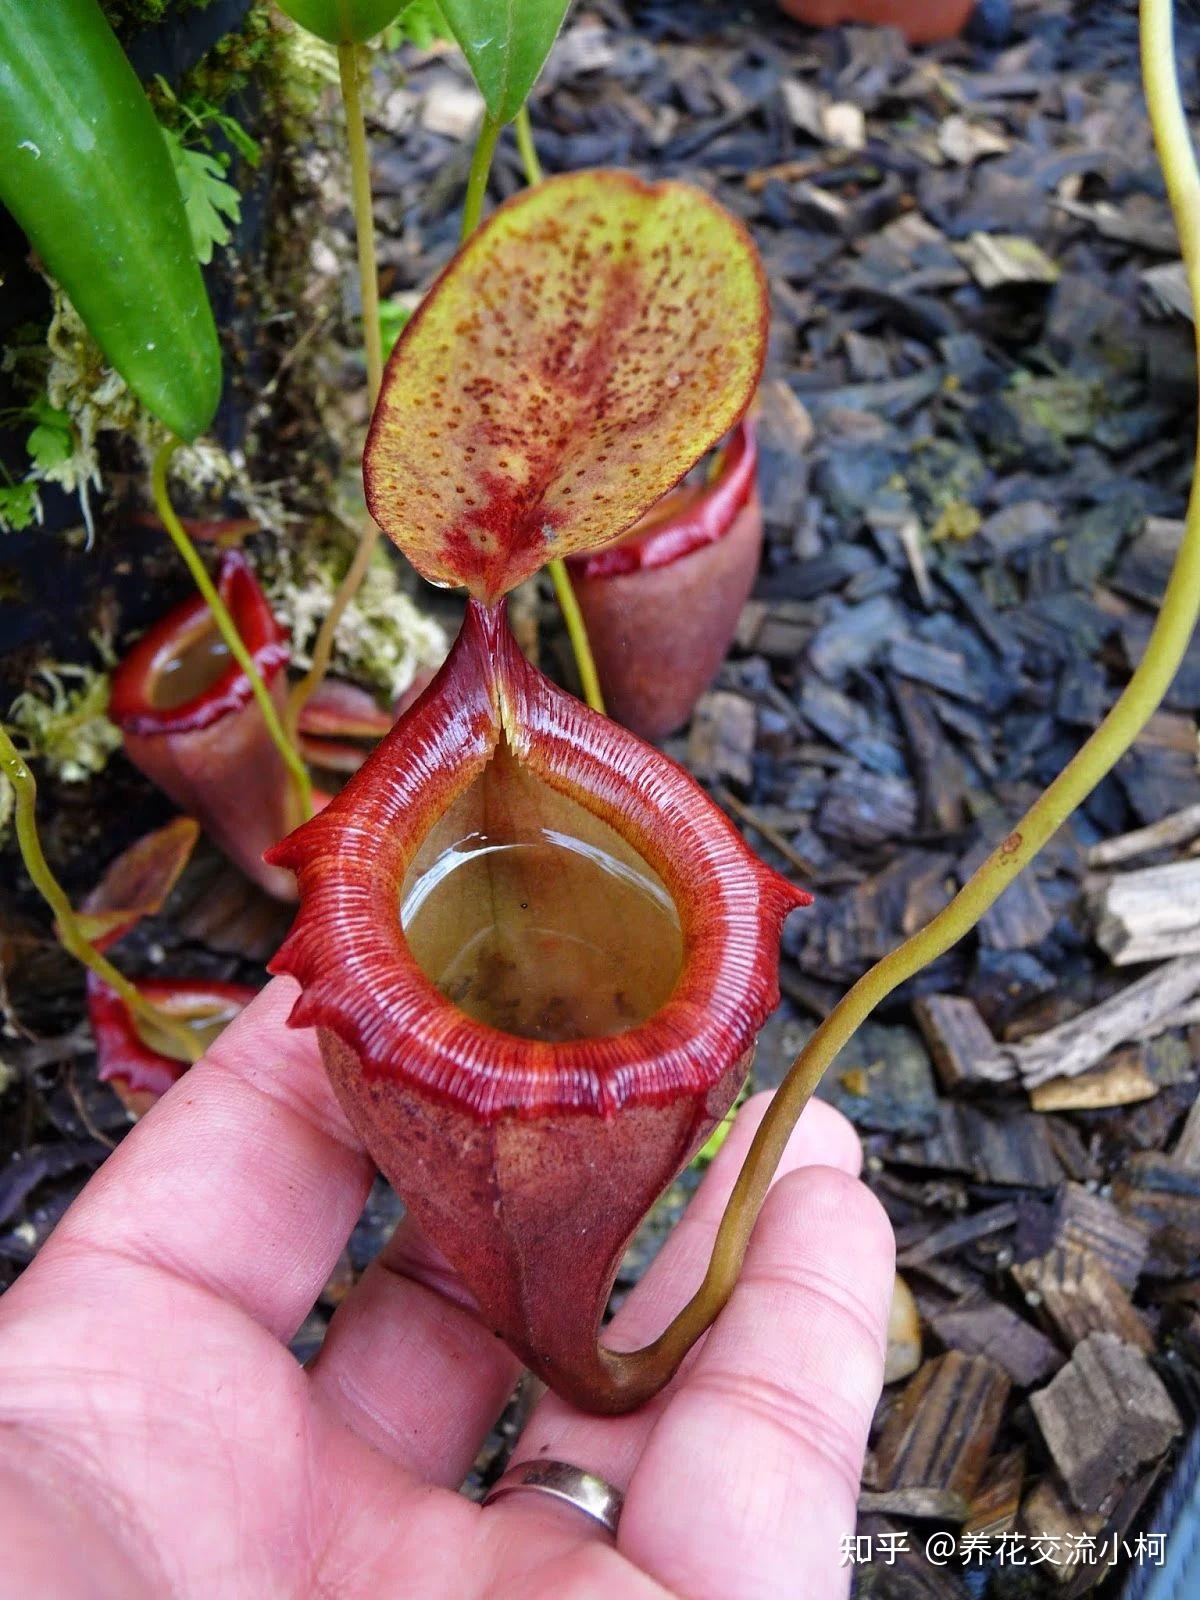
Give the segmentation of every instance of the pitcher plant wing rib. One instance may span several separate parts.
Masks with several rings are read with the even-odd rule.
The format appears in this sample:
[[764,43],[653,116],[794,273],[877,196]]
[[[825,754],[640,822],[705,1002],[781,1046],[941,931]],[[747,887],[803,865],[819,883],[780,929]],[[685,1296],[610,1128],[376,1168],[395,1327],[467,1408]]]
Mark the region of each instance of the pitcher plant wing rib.
[[607,544],[651,507],[738,421],[753,395],[765,354],[767,306],[761,263],[744,227],[701,192],[673,181],[650,185],[626,172],[594,171],[554,178],[507,201],[475,232],[432,287],[392,352],[368,439],[363,471],[372,515],[425,576],[436,582],[463,585],[489,604],[551,559]]

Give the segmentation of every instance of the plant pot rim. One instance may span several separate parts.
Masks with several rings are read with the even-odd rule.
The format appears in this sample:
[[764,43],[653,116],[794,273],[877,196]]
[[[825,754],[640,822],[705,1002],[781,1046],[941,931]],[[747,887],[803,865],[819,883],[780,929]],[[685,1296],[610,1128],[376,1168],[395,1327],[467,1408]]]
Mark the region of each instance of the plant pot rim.
[[584,580],[604,579],[667,566],[726,536],[756,491],[757,450],[753,425],[748,417],[736,425],[719,451],[711,477],[702,484],[683,484],[668,492],[634,527],[608,546],[567,559],[573,575]]
[[[153,689],[166,662],[213,625],[208,604],[199,593],[180,603],[146,631],[128,652],[113,673],[109,711],[110,718],[124,733],[142,735],[182,733],[203,729],[245,706],[253,696],[250,680],[233,657],[214,683],[190,699],[168,709],[153,704]],[[269,683],[289,659],[287,632],[278,623],[248,561],[240,551],[228,551],[222,560],[217,589],[229,610],[239,634],[265,682]]]
[[[327,809],[266,854],[269,862],[296,872],[302,905],[292,930],[270,967],[298,978],[303,990],[291,1016],[292,1025],[328,1028],[356,1053],[366,1079],[404,1081],[489,1123],[509,1112],[528,1117],[567,1110],[610,1116],[625,1106],[662,1104],[710,1090],[750,1044],[778,998],[777,947],[783,919],[812,898],[756,859],[732,824],[679,765],[552,685],[526,661],[509,630],[502,610],[471,603],[458,639],[437,678]],[[443,996],[419,966],[400,928],[399,897],[404,874],[434,823],[480,774],[502,738],[532,774],[612,825],[659,874],[676,904],[683,932],[684,964],[672,994],[652,1017],[621,1034],[556,1042],[514,1036],[468,1016]]]

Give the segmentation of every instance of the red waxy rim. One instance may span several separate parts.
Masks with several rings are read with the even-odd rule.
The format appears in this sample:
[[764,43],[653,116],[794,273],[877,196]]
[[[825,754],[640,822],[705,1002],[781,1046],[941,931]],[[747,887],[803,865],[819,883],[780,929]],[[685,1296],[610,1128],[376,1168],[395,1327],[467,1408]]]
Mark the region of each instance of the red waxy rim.
[[[153,688],[165,665],[211,625],[209,607],[201,595],[182,602],[146,632],[129,651],[113,674],[109,715],[123,732],[144,735],[177,733],[203,729],[247,704],[252,694],[250,680],[232,657],[229,666],[208,689],[180,705],[166,709],[153,705]],[[276,620],[247,559],[238,551],[229,551],[223,558],[217,587],[258,670],[267,683],[286,664],[289,654],[286,632]]]
[[607,578],[666,566],[725,536],[755,491],[757,464],[756,442],[751,422],[744,418],[718,456],[712,478],[700,485],[684,485],[671,491],[616,543],[567,560],[572,572],[585,579]]
[[[301,901],[298,918],[270,968],[296,976],[304,990],[292,1013],[292,1025],[327,1027],[356,1052],[366,1078],[406,1081],[489,1122],[506,1113],[531,1115],[571,1109],[609,1115],[626,1106],[661,1104],[711,1088],[749,1046],[777,999],[778,939],[785,916],[812,898],[758,861],[732,825],[682,767],[555,687],[525,661],[501,612],[472,603],[451,654],[436,679],[326,810],[267,853],[268,862],[296,871]],[[417,964],[399,925],[399,891],[405,872],[434,822],[480,773],[502,736],[531,772],[613,825],[659,874],[676,903],[684,936],[684,965],[672,996],[652,1018],[620,1035],[553,1043],[518,1038],[469,1017],[445,999]]]

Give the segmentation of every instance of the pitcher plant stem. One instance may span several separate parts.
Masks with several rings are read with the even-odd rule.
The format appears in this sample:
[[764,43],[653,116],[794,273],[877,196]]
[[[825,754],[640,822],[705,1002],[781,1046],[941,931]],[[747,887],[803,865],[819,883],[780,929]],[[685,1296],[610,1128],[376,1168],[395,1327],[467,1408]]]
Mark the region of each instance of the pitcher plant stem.
[[[557,601],[566,627],[585,700],[592,709],[604,715],[606,710],[598,674],[585,623],[565,561],[560,558],[552,558],[547,564]],[[514,124],[517,143],[527,185],[533,187],[542,182],[543,174],[532,135],[532,128],[527,104],[523,104],[516,116]]]
[[460,241],[465,242],[474,232],[481,220],[490,169],[500,130],[501,124],[490,117],[485,116],[478,132],[470,166],[460,230]]
[[[629,1354],[601,1351],[615,1387],[628,1396],[653,1393],[663,1384],[726,1303],[737,1279],[754,1224],[787,1140],[823,1073],[869,1014],[896,988],[964,937],[1124,754],[1159,705],[1178,668],[1200,615],[1200,437],[1182,538],[1157,619],[1141,662],[1112,709],[1075,757],[938,916],[862,976],[820,1024],[795,1061],[759,1127],[728,1202],[701,1288],[655,1342]],[[1200,178],[1179,91],[1175,59],[1171,0],[1140,0],[1142,67],[1150,120],[1179,236],[1193,305],[1200,306]]]
[[66,950],[118,994],[132,1015],[160,1033],[169,1036],[184,1061],[194,1062],[202,1055],[203,1044],[194,1032],[146,1000],[133,983],[108,961],[82,931],[72,904],[47,863],[36,827],[36,781],[29,767],[14,745],[7,731],[0,725],[0,772],[10,783],[14,792],[16,837],[26,872],[55,917],[59,937]]
[[571,645],[586,703],[594,710],[604,715],[606,710],[599,678],[586,628],[586,624],[565,563],[560,557],[548,561],[547,566]]
[[181,442],[171,437],[157,451],[151,467],[151,487],[156,510],[201,594],[209,607],[215,624],[227,648],[247,678],[269,734],[294,781],[304,818],[313,815],[312,785],[307,769],[296,747],[283,727],[274,703],[258,669],[245,645],[227,608],[211,579],[191,539],[182,525],[170,500],[167,479],[171,458]]
[[[338,46],[339,76],[345,116],[356,239],[364,348],[369,404],[373,410],[381,387],[383,358],[375,235],[370,178],[370,162],[362,98],[361,59],[358,45],[344,42]],[[294,745],[297,741],[299,720],[305,704],[322,683],[330,666],[337,626],[364,579],[380,535],[378,526],[368,516],[363,523],[352,561],[339,584],[315,637],[309,670],[289,691],[286,713],[287,732]]]

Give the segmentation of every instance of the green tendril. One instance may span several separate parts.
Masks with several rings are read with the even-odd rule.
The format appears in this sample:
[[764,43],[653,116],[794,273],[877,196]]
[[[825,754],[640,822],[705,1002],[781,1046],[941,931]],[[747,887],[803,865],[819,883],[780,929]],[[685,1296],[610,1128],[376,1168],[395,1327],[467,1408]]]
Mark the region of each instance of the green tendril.
[[270,736],[294,781],[303,816],[307,818],[314,814],[311,780],[303,760],[284,729],[269,691],[229,612],[211,579],[193,543],[179,519],[170,500],[167,479],[170,462],[181,441],[171,438],[159,449],[154,458],[151,470],[152,494],[158,514],[210,610],[215,624],[226,646],[246,676]]
[[66,950],[118,994],[132,1015],[148,1027],[169,1037],[182,1060],[194,1063],[203,1052],[203,1043],[193,1031],[154,1005],[84,936],[72,904],[48,865],[39,838],[36,819],[36,781],[29,767],[14,745],[7,731],[0,725],[0,772],[10,783],[14,792],[16,837],[26,872],[54,916],[58,937]]

